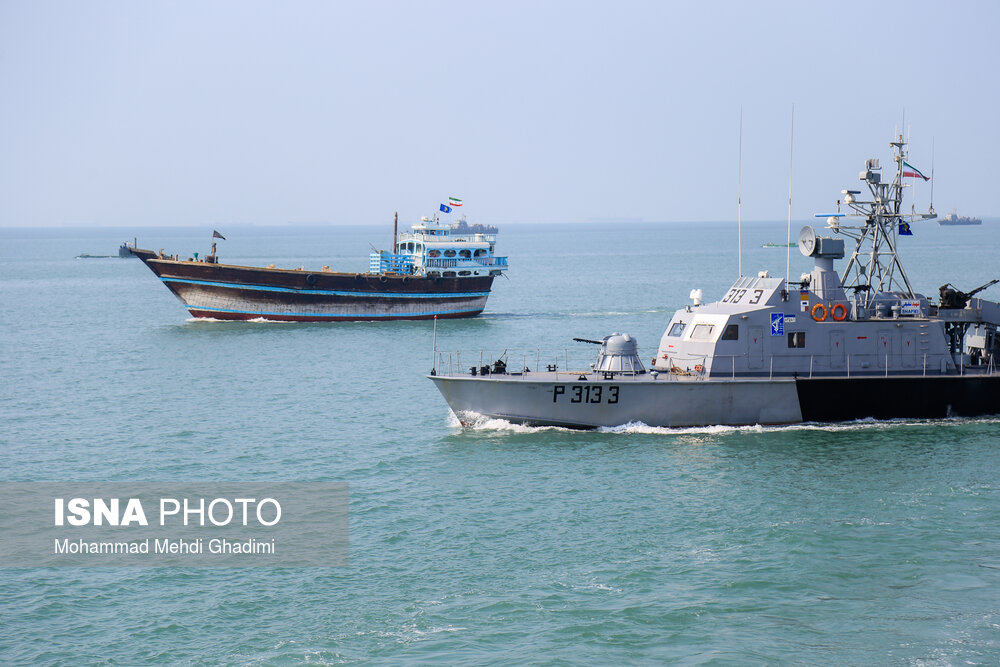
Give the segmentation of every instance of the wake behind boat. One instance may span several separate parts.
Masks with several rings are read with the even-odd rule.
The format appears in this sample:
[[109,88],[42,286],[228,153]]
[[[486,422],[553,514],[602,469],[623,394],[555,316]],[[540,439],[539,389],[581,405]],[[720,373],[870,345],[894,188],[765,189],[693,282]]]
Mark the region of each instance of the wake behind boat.
[[[496,234],[456,234],[435,216],[412,226],[412,231],[396,235],[393,250],[371,252],[369,270],[364,273],[334,272],[327,265],[318,270],[244,266],[220,263],[214,241],[209,255],[199,259],[196,255],[183,261],[177,256],[133,247],[132,251],[181,301],[193,317],[232,320],[258,319],[302,322],[473,317],[483,312],[494,279],[508,269],[508,258],[495,255]],[[225,238],[216,231],[212,238]]]

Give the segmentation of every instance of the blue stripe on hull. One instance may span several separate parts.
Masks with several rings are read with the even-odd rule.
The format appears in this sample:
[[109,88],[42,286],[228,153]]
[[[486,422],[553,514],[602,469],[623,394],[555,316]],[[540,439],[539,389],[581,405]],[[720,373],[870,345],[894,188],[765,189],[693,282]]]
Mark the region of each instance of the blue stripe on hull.
[[491,292],[456,292],[420,293],[390,292],[369,292],[334,290],[300,289],[204,281],[165,277],[161,276],[161,280],[166,283],[179,283],[236,289],[240,289],[270,292],[334,296],[343,296],[363,298],[399,298],[422,299],[460,298],[470,298],[486,296]]

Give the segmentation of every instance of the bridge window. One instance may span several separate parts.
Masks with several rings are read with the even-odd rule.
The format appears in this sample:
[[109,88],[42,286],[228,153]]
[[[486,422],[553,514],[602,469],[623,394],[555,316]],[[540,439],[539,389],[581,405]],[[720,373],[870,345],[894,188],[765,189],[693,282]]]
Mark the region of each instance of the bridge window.
[[679,337],[683,334],[685,327],[685,323],[681,322],[676,322],[678,323],[673,324],[668,332],[668,336],[675,337]]
[[444,256],[447,257],[455,257],[457,252],[453,249],[449,249],[444,251]]
[[477,249],[475,252],[475,257],[482,257],[487,255],[487,251],[484,249]]
[[461,257],[466,258],[471,258],[471,251],[467,249],[463,249],[459,253]]
[[739,340],[739,335],[738,331],[739,329],[738,324],[728,324],[725,328],[721,337],[721,340]]
[[428,257],[433,257],[431,258],[439,257],[440,255],[440,251],[435,249],[436,250],[431,250],[427,252]]
[[805,348],[805,332],[790,332],[787,334],[788,338],[788,348]]
[[714,325],[710,324],[696,324],[690,336],[691,340],[711,340],[714,330]]

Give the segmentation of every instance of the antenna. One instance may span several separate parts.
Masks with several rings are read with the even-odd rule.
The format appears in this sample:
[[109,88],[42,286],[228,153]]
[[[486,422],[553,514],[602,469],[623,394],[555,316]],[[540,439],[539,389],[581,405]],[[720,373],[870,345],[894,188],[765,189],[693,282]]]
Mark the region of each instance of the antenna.
[[790,273],[791,222],[792,190],[792,173],[793,157],[794,135],[794,102],[792,106],[790,148],[789,173],[788,219],[786,243],[786,267],[785,290],[787,290]]
[[437,374],[436,371],[437,351],[436,344],[436,337],[437,315],[433,315],[433,332],[432,355],[432,368],[429,375],[435,376]]
[[930,196],[930,200],[928,213],[935,213],[933,205],[934,176],[934,140],[932,137],[932,166],[931,170],[932,174],[931,179]]
[[741,104],[740,111],[739,138],[738,171],[738,267],[739,277],[742,277],[742,250],[741,227],[741,193],[742,187],[741,183],[742,173],[742,130],[743,110]]

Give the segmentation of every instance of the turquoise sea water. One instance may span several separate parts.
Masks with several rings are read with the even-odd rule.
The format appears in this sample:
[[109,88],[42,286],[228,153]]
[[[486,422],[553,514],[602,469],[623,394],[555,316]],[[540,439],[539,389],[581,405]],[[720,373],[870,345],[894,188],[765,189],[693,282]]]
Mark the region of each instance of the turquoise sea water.
[[[595,432],[524,428],[493,421],[462,430],[429,380],[433,324],[426,322],[307,324],[196,322],[138,260],[74,259],[78,253],[111,254],[134,230],[0,230],[0,481],[342,481],[350,484],[350,565],[325,569],[0,569],[0,664],[192,664],[196,665],[395,664],[811,664],[990,665],[1000,661],[1000,419],[668,430],[635,425]],[[499,250],[511,256],[510,280],[497,280],[484,317],[438,323],[437,345],[457,367],[507,351],[511,358],[589,361],[594,348],[569,341],[629,331],[650,359],[669,315],[699,286],[709,301],[719,298],[737,274],[732,224],[501,226]],[[390,228],[226,228],[223,261],[365,270],[369,243],[388,245]],[[994,220],[978,228],[945,229],[923,222],[900,246],[915,289],[932,295],[947,281],[967,290],[1000,275],[1000,233]],[[785,250],[759,246],[785,240],[785,224],[759,224],[744,227],[744,271],[784,275]],[[210,230],[138,229],[140,246],[187,254],[208,249]],[[793,277],[811,265],[792,248]],[[1000,286],[983,294],[1000,301]]]

